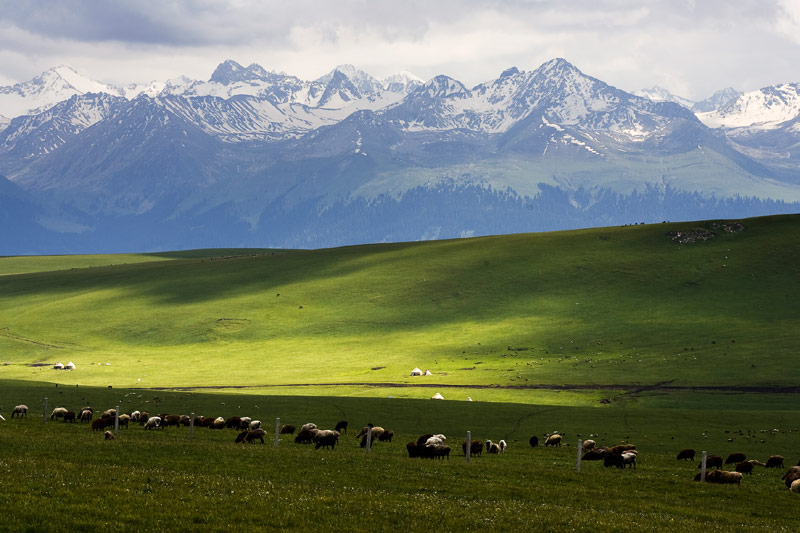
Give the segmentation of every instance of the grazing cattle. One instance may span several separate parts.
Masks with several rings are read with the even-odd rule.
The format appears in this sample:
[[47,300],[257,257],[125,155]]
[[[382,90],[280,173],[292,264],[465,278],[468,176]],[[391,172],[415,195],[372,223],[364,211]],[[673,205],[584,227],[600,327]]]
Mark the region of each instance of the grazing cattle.
[[766,468],[784,468],[784,457],[780,455],[774,455],[770,456],[765,464]]
[[537,436],[533,436],[529,438],[529,443],[531,447],[538,447],[538,444],[539,440]]
[[545,446],[546,447],[552,446],[557,447],[561,447],[562,436],[558,434],[553,434],[546,437]]
[[11,418],[13,418],[16,416],[23,417],[27,417],[28,406],[24,405],[16,405],[12,411]]
[[342,420],[338,422],[337,421],[336,427],[335,425],[334,431],[339,431],[341,435],[342,432],[346,434],[347,434],[348,421]]
[[[475,456],[481,456],[483,450],[484,444],[481,440],[472,440],[470,444],[470,455]],[[466,449],[467,445],[466,441],[462,443],[462,450],[466,456]]]
[[317,430],[316,434],[313,436],[312,440],[315,444],[315,449],[326,448],[335,449],[335,445],[337,444],[340,433],[335,430]]
[[746,454],[740,452],[736,453],[733,453],[728,456],[725,461],[725,464],[734,464],[746,461]]
[[76,420],[76,413],[73,411],[67,411],[63,416],[63,421],[66,422],[70,422],[74,423]]
[[677,460],[686,460],[693,461],[696,453],[697,452],[693,449],[684,449],[679,452],[677,456]]
[[281,426],[280,430],[280,434],[294,434],[294,433],[296,429],[294,425],[290,424],[286,424]]
[[[716,469],[722,468],[723,460],[721,456],[711,455],[707,456],[706,463],[706,468],[718,468]],[[698,464],[698,468],[702,468],[702,462]]]

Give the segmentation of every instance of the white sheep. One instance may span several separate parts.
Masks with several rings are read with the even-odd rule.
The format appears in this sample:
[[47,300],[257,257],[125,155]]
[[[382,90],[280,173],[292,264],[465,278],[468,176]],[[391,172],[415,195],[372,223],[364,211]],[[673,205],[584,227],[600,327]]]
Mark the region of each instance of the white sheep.
[[148,419],[144,426],[145,431],[146,430],[160,428],[161,424],[161,418],[157,416],[156,416],[148,418]]
[[507,444],[505,440],[500,440],[498,443],[498,445],[500,449],[500,453],[504,453],[507,447]]
[[136,422],[138,422],[141,416],[141,412],[138,410],[136,410],[131,413],[131,421]]
[[791,492],[800,493],[800,479],[797,479],[792,482],[790,486],[790,490]]
[[492,454],[496,454],[500,453],[500,448],[499,444],[487,439],[485,443],[486,452]]
[[437,434],[428,438],[424,446],[440,446],[444,445],[444,441],[446,440],[446,436],[443,434]]
[[622,458],[623,468],[625,464],[626,465],[632,466],[633,469],[636,469],[636,464],[637,454],[630,452],[625,452],[622,454]]
[[596,445],[596,441],[589,439],[587,439],[587,440],[583,442],[582,452],[584,452],[585,453],[594,449]]
[[68,411],[66,408],[62,407],[55,407],[51,414],[51,420],[57,418],[63,418],[64,416]]
[[27,414],[28,408],[26,405],[22,404],[20,405],[15,406],[12,412],[11,418],[13,418],[18,415],[21,417],[27,417]]
[[307,431],[309,431],[317,429],[317,425],[313,423],[307,423],[300,427],[300,432]]
[[545,447],[552,446],[559,447],[561,446],[562,436],[556,433],[557,434],[551,434],[546,437]]
[[261,427],[262,422],[259,420],[252,420],[249,425],[249,429],[251,430],[258,429]]

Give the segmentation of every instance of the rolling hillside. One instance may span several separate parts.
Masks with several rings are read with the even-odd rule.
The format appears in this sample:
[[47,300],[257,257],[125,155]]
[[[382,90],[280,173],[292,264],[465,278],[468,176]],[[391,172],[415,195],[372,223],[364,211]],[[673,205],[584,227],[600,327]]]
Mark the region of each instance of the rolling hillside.
[[[202,252],[137,263],[108,256],[109,267],[75,268],[60,270],[51,262],[44,271],[0,276],[0,354],[2,378],[117,387],[280,386],[290,394],[316,384],[324,395],[384,395],[429,397],[435,384],[445,394],[524,402],[532,387],[573,385],[597,391],[591,402],[616,388],[664,387],[677,393],[695,387],[733,391],[746,386],[774,392],[792,392],[800,366],[797,355],[800,279],[800,215],[743,220],[743,231],[729,232],[715,222],[671,223],[430,242],[373,245],[288,253],[261,251],[205,257]],[[711,240],[679,244],[666,233],[700,227],[718,234]],[[75,372],[53,371],[48,365],[71,360],[78,364]],[[434,376],[410,378],[409,371],[416,366],[430,369]],[[20,259],[0,257],[0,272],[14,272],[6,263]]]

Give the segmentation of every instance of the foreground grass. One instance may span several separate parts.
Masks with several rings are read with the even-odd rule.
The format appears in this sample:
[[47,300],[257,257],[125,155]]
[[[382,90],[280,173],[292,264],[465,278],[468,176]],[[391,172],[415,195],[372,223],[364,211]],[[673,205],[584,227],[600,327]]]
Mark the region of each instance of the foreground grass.
[[[800,216],[747,219],[745,231],[689,245],[679,245],[666,237],[666,232],[704,224],[667,224],[419,243],[378,245],[211,259],[200,257],[52,272],[0,276],[0,352],[10,365],[0,368],[3,378],[52,381],[68,384],[159,387],[225,385],[307,385],[331,383],[417,383],[407,373],[415,366],[435,372],[426,382],[450,385],[600,384],[745,385],[792,386],[800,367],[797,351],[800,311],[794,299],[800,291]],[[64,374],[28,365],[74,360],[79,370]],[[485,400],[520,401],[519,394],[486,389]],[[419,398],[431,396],[421,388]]]
[[[255,527],[274,529],[320,528],[365,531],[420,528],[455,529],[640,531],[677,530],[795,530],[797,495],[786,490],[779,478],[782,472],[759,469],[740,486],[702,486],[691,481],[697,467],[674,459],[677,450],[689,446],[723,455],[737,450],[762,460],[772,453],[784,453],[792,465],[800,454],[795,413],[674,409],[596,409],[527,405],[378,399],[262,396],[160,392],[158,397],[141,391],[80,388],[76,390],[9,382],[0,391],[2,406],[12,398],[26,401],[32,409],[29,419],[0,422],[0,507],[15,510],[5,517],[2,530],[76,530],[241,529]],[[121,430],[116,441],[106,442],[84,424],[42,423],[39,396],[48,392],[50,401],[74,407],[86,401],[100,408],[120,404],[125,411],[136,406],[167,412],[199,411],[216,415],[248,414],[269,422],[267,444],[234,445],[235,432],[197,429],[191,443],[187,427],[144,432],[139,426]],[[351,432],[333,452],[295,444],[285,437],[278,448],[272,447],[273,417],[296,424],[313,421],[327,428],[343,417],[351,422]],[[575,439],[597,431],[597,441],[611,444],[626,440],[636,443],[641,454],[637,470],[606,469],[596,463],[583,463],[581,472],[575,472]],[[450,461],[408,460],[403,444],[424,432],[445,432],[454,451]],[[458,451],[467,428],[477,438],[508,439],[509,451],[505,455],[477,457],[467,464]],[[379,443],[368,457],[358,445],[352,432],[368,420],[397,431],[393,443]],[[527,437],[555,429],[562,431],[571,445],[560,449],[530,448]]]

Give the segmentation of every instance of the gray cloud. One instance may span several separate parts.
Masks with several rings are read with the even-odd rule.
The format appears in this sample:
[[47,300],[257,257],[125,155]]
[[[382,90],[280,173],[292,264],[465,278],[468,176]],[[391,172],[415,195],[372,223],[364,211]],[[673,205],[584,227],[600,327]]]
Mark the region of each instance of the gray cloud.
[[800,65],[792,59],[800,55],[800,10],[794,0],[651,0],[500,1],[412,0],[401,2],[359,0],[274,2],[193,0],[189,1],[47,2],[26,3],[0,0],[0,84],[26,80],[49,67],[66,62],[89,77],[118,83],[164,79],[182,74],[206,79],[221,60],[231,58],[245,64],[253,62],[308,78],[320,76],[338,63],[351,63],[380,76],[406,67],[426,79],[442,72],[472,85],[495,77],[508,66],[530,69],[555,56],[565,57],[589,74],[629,91],[656,83],[684,96],[700,100],[725,85],[747,90],[783,81],[800,81]]

